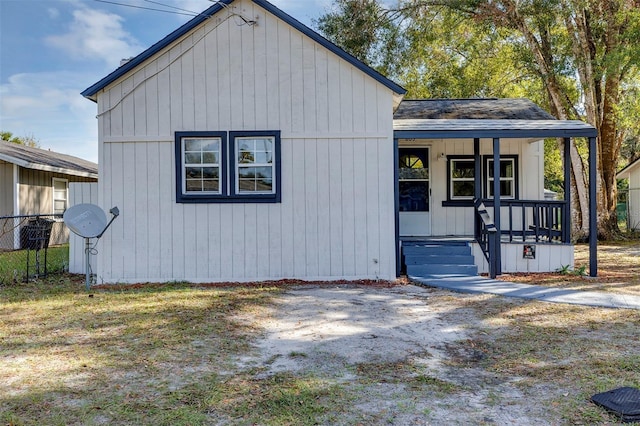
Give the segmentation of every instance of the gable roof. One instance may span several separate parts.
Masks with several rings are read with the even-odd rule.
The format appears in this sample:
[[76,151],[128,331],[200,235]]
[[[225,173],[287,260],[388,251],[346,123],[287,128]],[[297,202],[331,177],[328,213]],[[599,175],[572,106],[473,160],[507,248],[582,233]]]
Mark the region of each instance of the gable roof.
[[595,137],[598,133],[593,126],[578,120],[558,120],[528,99],[506,99],[485,98],[481,99],[444,99],[422,100],[403,100],[394,114],[394,136],[401,138],[528,138],[532,140],[549,137]]
[[98,178],[98,164],[91,162],[77,157],[41,149],[4,141],[0,141],[0,159],[24,168],[53,172],[82,177]]
[[[110,84],[137,67],[145,61],[188,33],[236,0],[220,0],[204,11],[131,60],[80,93],[86,98],[96,101],[96,94]],[[343,50],[305,25],[265,0],[251,0],[256,4],[304,34],[327,49],[384,85],[398,95],[404,95],[406,90],[397,84]]]
[[640,168],[640,158],[637,159],[626,166],[618,172],[617,171],[616,178],[620,179],[627,178],[628,178],[633,170],[637,168]]

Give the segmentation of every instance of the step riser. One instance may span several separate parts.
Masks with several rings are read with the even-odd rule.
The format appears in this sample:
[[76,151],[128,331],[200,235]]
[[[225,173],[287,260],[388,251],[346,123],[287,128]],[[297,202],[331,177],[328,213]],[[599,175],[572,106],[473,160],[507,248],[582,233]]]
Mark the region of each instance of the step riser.
[[447,274],[470,275],[478,275],[477,265],[448,265],[441,264],[437,265],[407,265],[407,276],[424,276],[436,274]]
[[425,247],[415,246],[410,246],[404,247],[403,245],[402,250],[405,255],[439,255],[443,256],[450,255],[471,255],[471,248],[468,246],[429,246]]
[[460,255],[443,256],[439,255],[405,255],[405,264],[408,265],[433,264],[452,264],[465,265],[474,264],[474,258],[470,255],[466,256]]

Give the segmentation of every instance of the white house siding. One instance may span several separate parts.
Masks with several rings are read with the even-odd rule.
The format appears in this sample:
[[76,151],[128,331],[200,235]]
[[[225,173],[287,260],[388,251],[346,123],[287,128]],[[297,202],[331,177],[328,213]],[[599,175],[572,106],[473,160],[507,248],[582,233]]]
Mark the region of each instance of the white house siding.
[[[85,182],[83,183],[75,182],[69,184],[69,207],[81,204],[98,204],[98,182]],[[69,273],[85,273],[86,264],[85,249],[85,239],[69,231]],[[91,271],[96,271],[96,256],[90,256]],[[92,239],[90,242],[98,252],[101,250],[101,241],[96,244],[96,240]]]
[[[318,279],[395,278],[392,101],[392,91],[249,1],[233,2],[235,10],[257,20],[257,26],[238,25],[223,12],[146,63],[134,73],[98,94],[100,153],[99,205],[107,209],[117,204],[122,214],[102,240],[98,266],[98,282],[132,282],[185,280],[193,282],[244,281],[287,278]],[[175,200],[174,131],[224,131],[241,130],[281,130],[282,202],[277,204],[178,204]]]
[[[430,146],[431,165],[430,174],[430,181],[432,190],[431,209],[432,235],[437,236],[458,235],[456,236],[474,235],[474,209],[470,207],[443,207],[442,203],[447,200],[447,189],[448,181],[446,156],[453,155],[473,155],[473,139],[463,139],[405,140],[400,139],[399,146]],[[518,155],[518,163],[519,198],[531,200],[543,199],[544,181],[543,171],[544,149],[542,141],[530,142],[517,139],[501,139],[500,144],[500,155]],[[493,143],[491,139],[480,139],[480,155],[493,155]],[[502,223],[507,223],[508,209],[502,208]],[[440,158],[443,153],[445,158]]]
[[630,229],[640,230],[640,166],[638,165],[628,173],[629,183],[628,210]]
[[[535,247],[535,259],[525,259],[523,255],[524,247],[523,243],[502,243],[501,248],[501,253],[502,273],[510,273],[549,272],[568,267],[571,269],[574,267],[574,248],[573,244],[538,244],[532,243]],[[479,273],[488,273],[489,269],[488,264],[479,245],[475,241],[472,245],[472,251]]]

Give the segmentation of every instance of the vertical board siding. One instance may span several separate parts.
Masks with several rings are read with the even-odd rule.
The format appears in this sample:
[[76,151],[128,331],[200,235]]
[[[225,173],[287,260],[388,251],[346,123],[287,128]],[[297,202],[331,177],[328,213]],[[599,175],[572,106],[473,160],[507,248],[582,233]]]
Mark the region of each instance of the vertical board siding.
[[[185,280],[197,282],[293,278],[313,279],[364,278],[395,278],[392,112],[392,92],[253,3],[243,0],[233,3],[248,16],[257,17],[258,26],[237,25],[224,14],[211,19],[192,34],[173,44],[136,74],[117,83],[99,96],[100,116],[103,133],[101,163],[104,173],[100,189],[102,207],[120,205],[122,220],[115,221],[113,232],[106,234],[99,264],[101,282],[125,282]],[[175,165],[173,135],[175,131],[196,130],[222,131],[228,130],[281,130],[282,200],[277,204],[176,204],[175,199]]]
[[[473,155],[473,141],[469,139],[432,140],[400,141],[401,146],[430,146],[430,181],[432,192],[431,206],[432,236],[461,235],[474,235],[474,209],[469,207],[442,207],[442,202],[447,200],[447,186],[449,182],[447,167],[447,160],[438,158],[439,154],[450,155]],[[502,139],[501,144],[501,155],[518,155],[518,167],[519,199],[543,199],[543,155],[540,151],[543,142],[527,143],[521,140],[513,139]],[[492,148],[491,141],[483,138],[480,142],[480,152],[483,157],[492,154]],[[508,208],[501,209],[502,224],[507,224],[508,214]],[[519,220],[518,216],[514,216],[515,221]]]
[[[91,204],[98,204],[98,185],[95,181],[91,183],[69,183],[69,207],[84,203]],[[85,239],[70,232],[69,243],[69,273],[85,273]],[[90,256],[90,265],[93,272],[97,271],[96,256]],[[96,246],[99,250],[101,248]]]
[[0,216],[10,216],[14,214],[14,178],[13,174],[14,168],[14,164],[0,160]]

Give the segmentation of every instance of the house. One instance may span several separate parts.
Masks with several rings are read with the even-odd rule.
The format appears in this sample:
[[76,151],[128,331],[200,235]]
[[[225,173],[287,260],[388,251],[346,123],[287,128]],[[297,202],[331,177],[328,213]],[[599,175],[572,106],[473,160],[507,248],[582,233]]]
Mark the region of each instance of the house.
[[[4,141],[0,141],[0,216],[55,215],[61,215],[69,205],[68,190],[70,182],[97,182],[98,168],[97,164],[72,156]],[[2,249],[19,249],[20,245],[19,227],[15,227],[12,241],[3,238]],[[67,242],[68,238],[68,232],[61,222],[53,225],[60,228],[59,232],[51,232],[58,239],[52,244]]]
[[[521,203],[523,196],[543,199],[541,138],[551,137],[595,136],[595,129],[583,123],[553,120],[528,101],[478,100],[480,111],[489,106],[504,110],[503,114],[471,116],[472,102],[402,101],[406,90],[348,54],[265,0],[224,0],[216,4],[81,93],[97,103],[100,156],[99,204],[105,209],[118,205],[121,215],[101,241],[97,268],[98,282],[190,281],[195,282],[249,281],[288,278],[311,280],[360,279],[395,279],[402,270],[403,246],[416,239],[450,235],[483,238],[474,201],[501,192],[517,207],[495,201],[492,206],[497,216],[531,218],[522,229],[510,225],[511,244],[518,233],[524,239],[560,247],[569,260],[567,198],[557,205]],[[499,248],[478,243],[476,260],[481,271],[486,259],[503,258]],[[553,250],[539,250],[548,263],[538,262],[535,267],[552,268]],[[446,108],[462,108],[468,112],[449,117]],[[502,263],[507,270],[513,266],[509,254]],[[538,213],[553,214],[543,221]]]
[[627,207],[629,230],[640,230],[640,159],[637,159],[619,171],[616,175],[617,179],[628,179],[629,186],[628,190]]

